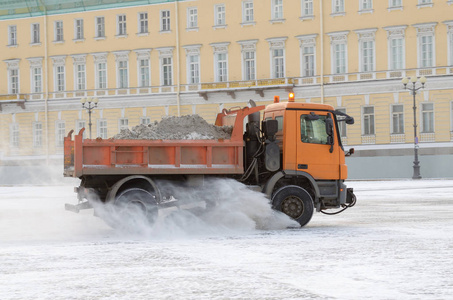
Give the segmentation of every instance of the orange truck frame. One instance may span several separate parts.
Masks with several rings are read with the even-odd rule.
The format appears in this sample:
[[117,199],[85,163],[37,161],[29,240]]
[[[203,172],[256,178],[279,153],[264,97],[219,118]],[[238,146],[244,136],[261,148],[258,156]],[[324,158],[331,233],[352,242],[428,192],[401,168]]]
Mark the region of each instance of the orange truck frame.
[[[159,209],[173,205],[179,205],[171,190],[160,187],[160,181],[171,182],[180,187],[204,183],[203,179],[209,177],[224,177],[233,178],[268,196],[274,209],[281,211],[304,226],[309,222],[315,210],[329,214],[338,213],[355,204],[356,198],[351,188],[346,188],[347,170],[345,156],[353,154],[353,149],[345,153],[340,139],[339,122],[354,123],[353,118],[334,109],[329,105],[309,103],[296,103],[292,94],[288,102],[280,102],[278,97],[274,97],[274,103],[267,106],[255,106],[232,110],[224,110],[217,115],[215,124],[219,126],[228,125],[233,126],[231,138],[223,140],[145,140],[83,139],[83,129],[72,139],[72,130],[64,140],[64,176],[81,178],[80,186],[75,189],[79,201],[77,205],[66,204],[66,209],[77,212],[81,209],[94,207],[92,201],[112,204],[117,212],[123,212],[131,207],[138,210],[152,223],[157,216]],[[338,209],[333,213],[327,213],[327,209]],[[248,118],[244,132],[244,119]],[[262,119],[260,111],[265,111]]]

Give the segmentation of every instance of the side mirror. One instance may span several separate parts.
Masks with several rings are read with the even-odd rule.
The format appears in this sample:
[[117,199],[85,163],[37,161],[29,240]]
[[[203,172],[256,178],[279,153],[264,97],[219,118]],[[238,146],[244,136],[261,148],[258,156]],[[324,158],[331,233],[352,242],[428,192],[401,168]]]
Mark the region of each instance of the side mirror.
[[272,140],[273,140],[275,135],[278,131],[278,121],[276,120],[264,120],[262,123],[262,129],[264,134],[267,139]]
[[327,140],[327,144],[331,145],[330,152],[331,154],[333,151],[334,140],[333,131],[333,120],[330,115],[331,114],[328,114],[325,120],[326,132],[328,136]]

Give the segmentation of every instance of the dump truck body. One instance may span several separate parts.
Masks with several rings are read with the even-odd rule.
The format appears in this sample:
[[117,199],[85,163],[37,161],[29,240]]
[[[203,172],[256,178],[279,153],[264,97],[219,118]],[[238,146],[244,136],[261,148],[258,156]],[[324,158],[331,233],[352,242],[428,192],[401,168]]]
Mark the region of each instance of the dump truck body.
[[[314,210],[321,211],[333,208],[346,208],[355,204],[355,197],[351,189],[347,189],[344,182],[347,176],[347,169],[337,123],[336,114],[331,106],[318,104],[286,102],[262,106],[232,110],[223,110],[216,118],[216,126],[232,125],[231,139],[202,140],[161,140],[83,139],[83,129],[72,139],[72,132],[65,138],[64,175],[82,179],[81,185],[76,189],[79,199],[79,207],[67,206],[71,210],[77,211],[80,207],[87,208],[86,200],[89,194],[96,194],[98,201],[105,203],[138,203],[145,212],[156,214],[154,207],[163,205],[173,198],[172,192],[159,187],[158,180],[164,180],[184,185],[197,179],[212,176],[233,178],[267,194],[274,208],[282,211],[303,225],[308,223]],[[263,122],[259,115],[264,109]]]

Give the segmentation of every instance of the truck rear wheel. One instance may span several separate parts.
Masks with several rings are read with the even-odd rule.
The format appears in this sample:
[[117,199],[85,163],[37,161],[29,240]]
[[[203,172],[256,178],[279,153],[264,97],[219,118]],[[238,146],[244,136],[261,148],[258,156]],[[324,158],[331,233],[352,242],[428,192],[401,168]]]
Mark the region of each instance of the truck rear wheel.
[[289,185],[281,188],[275,192],[272,198],[272,202],[273,208],[284,213],[290,217],[295,220],[302,226],[306,225],[311,219],[314,211],[314,206],[312,198],[308,192],[304,189],[298,186],[293,185]]
[[156,200],[152,193],[142,188],[130,188],[121,192],[115,199],[114,206],[116,213],[120,219],[118,225],[134,230],[133,226],[139,226],[144,224],[149,225],[154,223],[158,216],[158,209]]

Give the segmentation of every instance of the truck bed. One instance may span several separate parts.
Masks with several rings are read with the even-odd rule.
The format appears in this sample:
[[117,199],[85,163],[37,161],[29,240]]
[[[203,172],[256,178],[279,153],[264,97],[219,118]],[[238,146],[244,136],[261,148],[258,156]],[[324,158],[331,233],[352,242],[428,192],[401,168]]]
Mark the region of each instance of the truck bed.
[[223,112],[218,115],[215,125],[233,125],[233,131],[230,139],[226,140],[157,140],[89,139],[82,140],[84,128],[72,139],[73,130],[64,139],[64,177],[80,177],[86,175],[160,175],[183,174],[240,174],[244,173],[243,160],[243,121],[244,117],[254,112],[262,110],[264,106],[259,107],[245,108],[231,112]]

